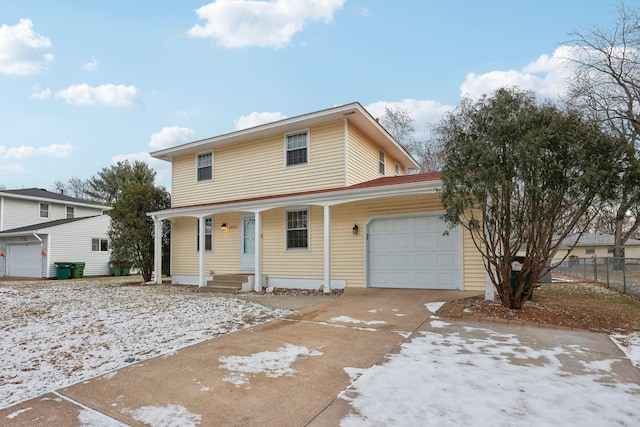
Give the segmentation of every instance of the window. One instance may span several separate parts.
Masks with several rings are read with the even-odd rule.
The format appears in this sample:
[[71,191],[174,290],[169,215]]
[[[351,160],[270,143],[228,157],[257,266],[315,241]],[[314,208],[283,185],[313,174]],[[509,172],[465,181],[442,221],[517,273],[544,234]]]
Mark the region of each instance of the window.
[[594,254],[595,252],[595,248],[593,247],[586,247],[585,249],[585,253],[588,254]]
[[69,219],[74,218],[74,207],[66,207],[66,218]]
[[379,155],[379,172],[381,175],[385,175],[385,171],[386,157],[385,153],[383,150],[379,149],[378,151]]
[[95,252],[107,252],[109,249],[108,240],[106,239],[94,238],[92,240],[92,251]]
[[615,250],[615,248],[613,247],[608,247],[607,251],[609,255],[610,254],[614,254]]
[[396,176],[399,176],[400,174],[400,166],[398,162],[396,160],[394,163],[394,171]]
[[41,203],[39,205],[39,214],[40,218],[49,218],[49,204]]
[[286,165],[289,166],[304,164],[308,164],[308,132],[306,131],[294,134],[286,135]]
[[213,174],[213,152],[206,153],[197,155],[197,181],[199,182],[201,181],[212,180]]
[[294,211],[287,211],[286,238],[286,245],[287,249],[308,249],[308,224],[309,210],[296,210]]
[[[212,251],[212,217],[207,217],[209,218],[205,218],[205,251],[208,252]],[[199,251],[200,249],[200,227],[199,218],[196,221],[196,250]]]

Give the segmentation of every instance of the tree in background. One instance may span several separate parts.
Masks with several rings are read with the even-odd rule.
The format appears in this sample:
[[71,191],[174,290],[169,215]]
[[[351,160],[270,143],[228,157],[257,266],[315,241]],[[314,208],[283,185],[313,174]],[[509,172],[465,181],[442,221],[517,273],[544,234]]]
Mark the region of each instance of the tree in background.
[[65,183],[59,180],[54,182],[51,188],[51,191],[63,194],[80,199],[88,200],[93,201],[101,201],[90,196],[87,192],[89,189],[89,180],[81,180],[80,178],[72,177]]
[[[104,168],[95,176],[89,180],[90,189],[89,194],[102,200],[113,207],[109,212],[111,223],[109,234],[112,261],[121,264],[130,262],[132,267],[139,268],[145,282],[150,281],[154,263],[154,221],[145,214],[148,212],[161,210],[170,207],[170,196],[166,189],[154,186],[155,172],[146,163],[137,161],[132,164],[125,160],[108,168]],[[167,225],[163,231],[165,237],[169,231]]]
[[[477,249],[481,252],[487,272],[503,305],[513,309],[521,309],[539,278],[551,270],[550,261],[565,237],[583,227],[579,232],[584,232],[591,218],[584,219],[592,207],[610,199],[614,195],[607,191],[616,185],[622,143],[620,139],[602,131],[597,123],[588,121],[577,113],[563,111],[549,103],[538,104],[533,92],[504,88],[477,100],[464,99],[460,105],[440,121],[435,130],[445,149],[446,162],[442,174],[443,188],[441,196],[446,212],[444,217],[451,227],[461,226],[469,232]],[[525,259],[519,274],[512,276],[512,265],[518,253],[524,253]]]
[[422,141],[415,139],[415,130],[414,121],[411,117],[407,108],[397,107],[393,108],[389,107],[385,107],[385,113],[380,119],[381,124],[397,142],[401,144],[416,160],[420,167],[420,172],[441,171],[443,164],[443,149],[437,140],[431,141],[426,140]]
[[108,168],[104,168],[95,176],[88,180],[88,188],[85,193],[95,200],[101,200],[106,204],[113,205],[120,197],[122,193],[129,183],[145,183],[153,185],[156,173],[146,163],[139,161],[135,161],[131,163],[127,160],[118,162],[118,163]]
[[593,28],[573,33],[575,47],[569,60],[575,65],[575,72],[568,82],[568,104],[578,108],[585,116],[602,124],[605,129],[613,135],[626,141],[624,155],[621,161],[622,169],[620,179],[614,189],[616,194],[615,201],[600,213],[599,224],[613,231],[615,237],[614,250],[614,257],[623,257],[623,247],[627,240],[637,232],[640,225],[640,157],[637,150],[640,144],[640,8],[628,8],[622,3],[619,7],[619,16],[611,29]]
[[[109,235],[113,259],[129,260],[133,267],[139,268],[145,282],[150,282],[154,263],[154,224],[153,219],[147,216],[147,212],[162,210],[170,206],[170,195],[165,189],[145,182],[129,182],[122,190],[117,201],[113,204],[113,208],[109,213],[112,219]],[[165,228],[165,233],[169,232]]]

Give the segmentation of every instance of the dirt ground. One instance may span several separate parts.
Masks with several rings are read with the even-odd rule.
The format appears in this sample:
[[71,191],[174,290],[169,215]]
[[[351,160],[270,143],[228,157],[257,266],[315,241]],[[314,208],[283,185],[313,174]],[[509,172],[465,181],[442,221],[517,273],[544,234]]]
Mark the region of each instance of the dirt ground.
[[631,296],[623,294],[597,283],[555,282],[542,285],[534,290],[532,301],[527,301],[522,310],[510,310],[504,307],[498,302],[486,301],[480,297],[455,301],[442,308],[445,312],[490,318],[510,320],[519,320],[541,324],[580,329],[609,333],[628,333],[640,331],[640,300]]

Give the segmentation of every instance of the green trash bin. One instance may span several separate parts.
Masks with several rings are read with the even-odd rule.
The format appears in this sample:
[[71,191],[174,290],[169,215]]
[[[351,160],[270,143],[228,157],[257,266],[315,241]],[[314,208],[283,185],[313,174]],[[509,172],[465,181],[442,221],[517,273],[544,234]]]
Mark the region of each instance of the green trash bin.
[[85,263],[83,262],[74,262],[73,265],[71,272],[71,277],[75,279],[78,278],[83,278],[84,273]]
[[56,268],[56,279],[59,280],[63,280],[70,279],[71,277],[71,272],[73,265],[72,263],[66,262],[56,262],[54,264]]
[[120,276],[121,272],[119,265],[113,262],[111,262],[109,263],[109,267],[110,275],[113,276]]

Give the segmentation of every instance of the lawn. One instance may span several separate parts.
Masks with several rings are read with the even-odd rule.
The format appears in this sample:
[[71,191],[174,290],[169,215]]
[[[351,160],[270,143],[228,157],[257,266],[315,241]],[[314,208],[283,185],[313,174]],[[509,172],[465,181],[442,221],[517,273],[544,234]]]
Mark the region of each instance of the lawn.
[[163,285],[131,285],[131,278],[122,279],[103,280],[0,282],[0,409],[42,394],[122,367],[137,361],[168,353],[192,344],[282,316],[291,311],[268,308],[256,303],[204,293],[193,292],[190,287]]

